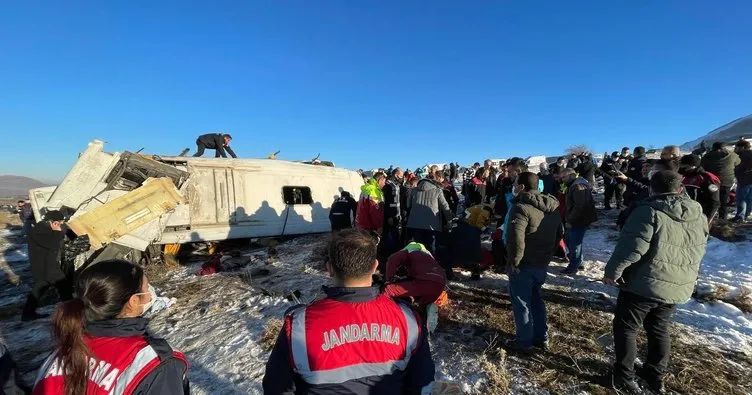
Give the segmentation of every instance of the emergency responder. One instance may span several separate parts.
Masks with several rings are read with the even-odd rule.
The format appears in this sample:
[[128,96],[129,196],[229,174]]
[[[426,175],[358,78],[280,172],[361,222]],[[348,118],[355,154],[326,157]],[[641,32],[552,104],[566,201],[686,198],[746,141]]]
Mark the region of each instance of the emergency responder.
[[701,166],[701,158],[693,153],[682,157],[680,161],[679,173],[683,176],[682,183],[687,194],[701,205],[704,213],[710,224],[716,217],[721,204],[720,197],[720,193],[721,181],[717,176],[704,170]]
[[28,297],[22,313],[22,321],[29,321],[47,317],[36,312],[40,299],[49,288],[56,287],[62,301],[71,300],[73,291],[70,277],[62,270],[62,252],[65,236],[63,229],[65,218],[60,211],[53,210],[46,213],[44,220],[33,227],[27,238],[28,244],[29,260],[34,281],[34,285]]
[[198,137],[196,141],[197,147],[197,152],[192,156],[197,157],[201,157],[206,149],[215,149],[215,157],[227,158],[225,151],[233,158],[238,158],[229,145],[232,139],[231,135],[228,134],[212,133],[210,134],[206,134]]
[[404,298],[414,302],[423,307],[435,302],[444,290],[446,283],[446,277],[444,271],[431,254],[422,244],[413,242],[389,257],[386,267],[385,279],[387,283],[384,293],[391,297],[399,299]]
[[418,314],[407,306],[394,301],[372,286],[372,276],[377,270],[376,241],[368,232],[347,229],[334,234],[330,242],[327,269],[335,285],[325,289],[326,297],[306,306],[301,305],[288,309],[283,327],[267,363],[263,383],[264,395],[291,394],[430,394],[435,371],[424,326]]
[[187,363],[185,356],[172,350],[165,340],[151,337],[147,332],[147,320],[141,316],[154,304],[156,296],[150,292],[149,283],[141,267],[123,260],[111,260],[97,263],[83,270],[79,275],[76,286],[77,298],[67,301],[58,307],[53,320],[52,331],[57,349],[42,366],[33,393],[39,395],[110,393],[156,395],[188,394]]
[[383,230],[384,217],[383,210],[384,202],[383,189],[386,183],[386,175],[382,172],[375,172],[373,176],[366,184],[361,187],[361,195],[358,204],[355,223],[357,228],[360,229],[375,231],[380,235]]
[[329,217],[332,231],[336,231],[348,228],[351,228],[357,211],[357,202],[352,197],[349,192],[343,191],[340,197],[335,200],[330,210]]

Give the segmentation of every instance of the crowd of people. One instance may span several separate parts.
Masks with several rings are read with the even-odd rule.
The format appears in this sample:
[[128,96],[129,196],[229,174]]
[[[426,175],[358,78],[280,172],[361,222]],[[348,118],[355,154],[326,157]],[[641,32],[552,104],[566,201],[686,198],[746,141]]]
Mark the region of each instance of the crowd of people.
[[[735,198],[737,207],[733,222],[749,221],[752,208],[752,150],[748,141],[739,141],[731,152],[721,144],[714,144],[712,150],[682,156],[677,146],[666,146],[657,160],[648,159],[643,147],[612,153],[598,167],[589,153],[579,153],[530,170],[525,160],[516,157],[501,163],[475,163],[462,174],[458,165],[428,167],[427,172],[405,172],[397,167],[371,173],[362,187],[358,201],[346,192],[330,208],[332,231],[326,268],[333,282],[314,303],[290,307],[268,362],[262,385],[266,394],[307,394],[372,393],[430,394],[435,373],[428,337],[436,322],[436,305],[458,266],[471,271],[471,282],[488,269],[507,273],[517,340],[507,347],[525,357],[549,349],[549,330],[542,290],[552,259],[569,263],[559,275],[572,276],[583,268],[583,243],[588,230],[598,219],[596,181],[604,179],[604,210],[619,209],[620,237],[604,271],[602,282],[619,288],[613,327],[615,352],[611,384],[623,393],[643,393],[635,380],[639,375],[653,393],[664,393],[664,380],[670,356],[669,324],[675,307],[691,298],[712,223],[728,220],[728,203]],[[147,332],[143,316],[155,298],[142,267],[123,261],[104,261],[81,270],[72,282],[61,268],[61,234],[65,218],[54,210],[29,231],[29,254],[35,285],[24,310],[24,320],[38,319],[35,302],[46,288],[57,287],[65,300],[57,309],[52,322],[56,350],[41,367],[33,394],[131,393],[146,394],[188,394],[187,358]],[[648,355],[639,372],[635,368],[638,328],[644,327],[648,340]],[[491,249],[483,246],[483,235],[491,233]],[[461,181],[461,199],[454,184]]]

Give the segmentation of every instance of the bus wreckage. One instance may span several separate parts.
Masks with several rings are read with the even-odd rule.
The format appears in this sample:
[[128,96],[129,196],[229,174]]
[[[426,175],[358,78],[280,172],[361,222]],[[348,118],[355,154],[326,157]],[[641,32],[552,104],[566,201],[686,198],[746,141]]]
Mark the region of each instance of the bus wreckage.
[[110,153],[104,151],[104,142],[95,139],[88,146],[59,185],[29,190],[29,195],[35,218],[39,221],[48,210],[60,210],[69,218],[68,227],[78,236],[87,235],[92,248],[79,263],[118,258],[139,262],[143,256],[159,256],[162,246],[196,242],[320,233],[331,231],[328,215],[331,204],[344,190],[357,196],[364,179],[356,172],[318,164],[318,161],[301,162],[267,159],[234,159],[144,155],[130,152]]

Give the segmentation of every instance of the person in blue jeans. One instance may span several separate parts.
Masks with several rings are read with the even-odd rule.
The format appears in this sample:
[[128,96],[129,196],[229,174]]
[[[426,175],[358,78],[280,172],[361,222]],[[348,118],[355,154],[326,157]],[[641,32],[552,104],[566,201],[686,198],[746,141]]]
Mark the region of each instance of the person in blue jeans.
[[752,185],[747,185],[742,187],[738,187],[736,196],[737,202],[737,213],[734,219],[738,222],[748,221],[752,219]]
[[736,193],[737,207],[737,213],[734,219],[735,222],[740,222],[749,221],[752,214],[752,144],[746,140],[739,140],[735,146],[735,152],[740,156],[740,164],[735,169],[735,176],[738,184]]
[[566,169],[562,171],[561,178],[567,187],[566,192],[566,223],[565,242],[569,251],[568,257],[570,262],[567,268],[561,272],[564,274],[574,274],[579,270],[583,268],[582,247],[585,234],[590,225],[598,219],[593,196],[593,190],[591,184],[583,178],[579,177],[573,169]]
[[545,350],[548,346],[548,330],[545,305],[541,293],[541,289],[546,280],[548,265],[552,258],[554,247],[562,233],[562,222],[558,209],[559,203],[557,198],[539,193],[537,174],[523,171],[515,181],[512,192],[514,196],[507,231],[505,235],[507,247],[507,271],[509,278],[509,292],[512,305],[516,331],[515,349],[524,354],[531,354],[536,346]]
[[565,236],[565,241],[568,251],[567,256],[569,260],[569,266],[562,272],[566,274],[572,274],[583,268],[583,260],[582,247],[585,235],[589,227],[575,227],[567,225]]

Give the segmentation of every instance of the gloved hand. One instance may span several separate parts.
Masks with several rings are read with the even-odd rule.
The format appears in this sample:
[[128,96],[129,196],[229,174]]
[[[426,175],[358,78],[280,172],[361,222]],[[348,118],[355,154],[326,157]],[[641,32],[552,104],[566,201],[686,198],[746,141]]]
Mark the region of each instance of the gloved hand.
[[509,263],[506,267],[507,274],[510,275],[515,274],[519,274],[520,272],[520,271],[519,267],[514,266],[510,264]]

